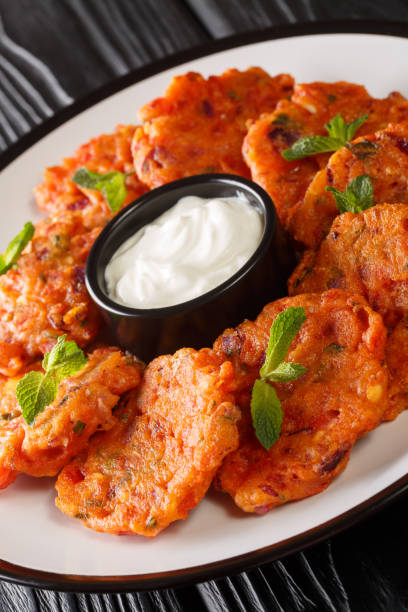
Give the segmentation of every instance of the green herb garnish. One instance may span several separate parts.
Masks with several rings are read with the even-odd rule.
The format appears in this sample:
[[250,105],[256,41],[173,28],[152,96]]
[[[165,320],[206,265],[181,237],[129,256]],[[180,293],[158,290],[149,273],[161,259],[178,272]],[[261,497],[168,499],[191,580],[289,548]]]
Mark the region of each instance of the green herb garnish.
[[374,205],[374,195],[372,183],[368,175],[362,174],[351,181],[344,192],[330,186],[326,187],[326,191],[332,192],[338,209],[341,213],[347,212],[358,213],[368,209]]
[[34,371],[28,373],[18,383],[16,389],[17,398],[21,408],[22,414],[26,422],[32,427],[36,418],[45,408],[53,402],[56,397],[59,383],[64,379],[71,376],[83,367],[88,362],[82,350],[72,341],[66,341],[66,334],[59,337],[57,342],[49,353],[45,354],[42,364],[45,373]]
[[269,382],[289,382],[296,379],[306,372],[306,368],[301,364],[284,361],[291,344],[306,319],[304,307],[291,307],[279,314],[270,329],[270,336],[265,361],[260,371],[260,379],[256,380],[252,390],[251,403],[251,414],[256,436],[264,448],[269,450],[279,437],[283,416],[280,402],[275,389]]
[[81,167],[76,171],[71,180],[76,184],[85,188],[101,191],[104,195],[110,208],[113,212],[117,212],[122,206],[125,200],[127,193],[125,182],[126,177],[134,172],[124,174],[119,171],[113,171],[103,174],[88,170],[86,167]]
[[157,520],[155,517],[151,517],[146,521],[145,528],[148,529],[152,529],[156,527],[157,525]]
[[337,353],[342,351],[345,350],[346,347],[337,343],[331,343],[324,348],[324,352],[329,353]]
[[4,254],[5,255],[0,255],[0,275],[5,274],[12,266],[16,264],[23,250],[33,236],[35,228],[31,222],[26,222],[22,231],[10,242]]
[[375,142],[365,139],[355,143],[347,143],[346,145],[349,150],[354,156],[363,161],[375,155],[379,149],[379,145]]
[[290,147],[282,152],[282,156],[288,161],[292,161],[323,152],[330,152],[335,151],[346,145],[347,142],[351,140],[358,129],[367,119],[369,115],[364,115],[349,124],[346,124],[340,113],[333,118],[324,126],[330,136],[309,136],[301,138]]
[[72,428],[73,431],[76,435],[81,436],[86,426],[87,425],[83,422],[79,420],[77,421],[76,421]]

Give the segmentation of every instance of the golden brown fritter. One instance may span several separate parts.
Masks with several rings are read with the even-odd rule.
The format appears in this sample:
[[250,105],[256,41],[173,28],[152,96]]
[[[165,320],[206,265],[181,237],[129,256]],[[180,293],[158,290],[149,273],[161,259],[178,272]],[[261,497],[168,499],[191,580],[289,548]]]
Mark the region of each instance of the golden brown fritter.
[[262,186],[270,195],[274,203],[281,221],[286,229],[290,228],[291,217],[303,201],[307,189],[318,170],[325,166],[330,155],[325,153],[290,162],[285,161],[281,153],[301,137],[319,135],[328,136],[324,124],[340,113],[347,124],[363,115],[368,114],[368,120],[358,129],[357,136],[371,134],[386,127],[389,122],[401,122],[408,119],[408,103],[399,93],[393,93],[384,99],[375,99],[370,96],[364,87],[346,82],[327,83],[296,84],[292,100],[280,102],[273,113],[262,115],[249,129],[243,145],[244,158],[251,171],[253,180]]
[[[83,218],[84,226],[89,229],[105,225],[114,215],[101,192],[80,187],[70,180],[77,169],[84,166],[90,170],[100,173],[115,171],[126,173],[134,171],[131,149],[131,143],[135,130],[135,126],[129,126],[119,125],[113,134],[102,135],[92,139],[78,148],[73,157],[63,159],[61,165],[46,168],[44,180],[35,190],[36,199],[39,207],[52,215],[67,211],[79,211]],[[134,173],[126,178],[127,195],[124,206],[135,200],[147,190]]]
[[386,129],[354,140],[349,147],[343,147],[331,156],[326,167],[317,173],[307,190],[302,204],[295,212],[290,220],[289,231],[294,238],[309,248],[317,248],[321,241],[328,232],[334,218],[339,213],[332,192],[325,191],[328,185],[344,192],[351,181],[358,176],[364,174],[369,176],[373,184],[375,202],[408,203],[408,124],[389,124]]
[[121,423],[106,434],[94,436],[87,449],[61,472],[57,482],[58,497],[55,504],[65,513],[82,520],[85,525],[94,529],[114,533],[135,533],[153,537],[173,521],[186,518],[189,510],[196,506],[203,497],[224,457],[239,446],[236,422],[240,416],[231,392],[235,384],[232,366],[227,362],[220,365],[211,350],[182,349],[173,355],[157,357],[146,369],[139,391],[122,401],[116,414]]
[[[53,403],[38,415],[32,427],[24,421],[15,393],[16,386],[20,377],[1,381],[0,419],[0,488],[4,488],[14,480],[18,473],[23,472],[33,476],[54,476],[75,455],[87,446],[89,438],[98,430],[109,430],[116,422],[116,418],[111,414],[121,394],[136,387],[140,381],[141,364],[134,358],[114,348],[105,348],[94,351],[89,357],[88,363],[76,374],[60,383],[57,396]],[[37,363],[36,369],[41,369]]]
[[[218,474],[218,485],[231,495],[238,506],[247,512],[263,513],[278,505],[318,493],[325,489],[345,467],[356,440],[380,424],[387,406],[387,371],[383,365],[386,331],[380,316],[371,310],[363,298],[336,289],[320,295],[304,295],[282,299],[267,305],[255,322],[246,321],[234,329],[226,330],[217,340],[214,348],[221,358],[232,360],[238,383],[237,396],[244,415],[239,449],[227,456]],[[290,347],[287,360],[300,363],[307,367],[307,372],[294,382],[274,385],[281,401],[284,415],[280,438],[269,451],[265,450],[255,438],[249,416],[250,391],[264,360],[271,326],[278,313],[292,306],[305,308],[307,319]]]
[[242,72],[234,69],[228,70],[220,76],[212,76],[205,80],[199,73],[190,72],[182,76],[175,77],[163,97],[154,100],[142,108],[138,114],[144,126],[137,128],[132,146],[135,166],[140,179],[152,188],[183,177],[210,172],[225,172],[249,177],[250,173],[242,157],[241,149],[248,119],[255,119],[261,112],[271,112],[281,98],[288,98],[293,90],[293,78],[284,74],[272,78],[260,68],[250,68]]
[[384,420],[394,420],[400,413],[408,408],[408,315],[402,319],[390,333],[387,341],[386,350],[386,362],[389,369],[390,378],[390,382],[388,390],[389,400],[389,407],[384,416]]
[[372,308],[382,315],[385,323],[391,329],[395,328],[387,343],[386,360],[390,370],[390,409],[384,417],[388,421],[394,418],[403,410],[408,407],[408,341],[405,321],[408,315],[408,206],[404,204],[381,204],[358,214],[345,213],[336,217],[332,225],[330,232],[321,244],[318,251],[307,251],[288,281],[289,293],[293,295],[308,292],[321,292],[334,287],[358,293],[365,296]]
[[84,281],[84,268],[89,251],[100,230],[86,231],[81,215],[77,213],[66,213],[58,217],[47,219],[38,224],[33,238],[19,259],[18,266],[0,277],[0,374],[13,376],[19,371],[23,364],[45,354],[55,343],[56,337],[66,333],[69,339],[76,341],[79,346],[84,347],[94,339],[100,327],[101,319],[96,307],[87,293]]
[[[14,466],[15,449],[20,447],[24,438],[24,430],[21,424],[21,412],[17,402],[16,393],[16,386],[20,378],[7,378],[2,376],[0,382],[0,485],[0,489],[6,488],[15,480],[19,473]],[[32,370],[41,368],[41,364],[36,364],[36,367],[32,366]]]
[[322,292],[332,288],[338,288],[362,295],[366,298],[373,309],[382,315],[387,326],[394,327],[403,316],[408,315],[408,206],[404,204],[380,204],[358,214],[345,213],[336,217],[330,231],[317,252],[307,251],[288,281],[289,295],[313,292]]

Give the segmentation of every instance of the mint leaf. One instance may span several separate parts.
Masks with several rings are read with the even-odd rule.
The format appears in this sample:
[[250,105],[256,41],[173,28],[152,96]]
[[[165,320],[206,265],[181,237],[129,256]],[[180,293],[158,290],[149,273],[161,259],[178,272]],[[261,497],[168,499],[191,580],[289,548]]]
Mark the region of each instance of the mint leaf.
[[357,130],[367,119],[369,115],[364,115],[350,123],[346,124],[340,113],[334,117],[324,126],[329,135],[328,137],[322,136],[308,136],[300,139],[293,144],[290,148],[286,149],[282,152],[282,156],[288,161],[292,161],[323,152],[328,152],[335,151],[346,145],[347,142],[352,139]]
[[81,167],[76,171],[71,180],[78,185],[85,188],[98,190],[103,193],[111,210],[116,213],[124,203],[127,193],[125,182],[126,175],[118,171],[113,171],[103,174],[88,170],[86,167]]
[[366,114],[361,116],[352,122],[348,124],[346,124],[346,135],[345,140],[348,141],[352,140],[354,136],[357,131],[365,122],[368,118],[369,116],[370,115]]
[[342,213],[347,212],[358,213],[368,209],[374,205],[374,194],[372,182],[368,175],[363,174],[358,176],[350,182],[344,193],[333,187],[326,187],[326,191],[332,192],[335,199],[338,210]]
[[261,379],[256,380],[252,389],[251,404],[251,413],[256,435],[263,447],[269,450],[279,437],[283,416],[279,399],[273,386],[266,381],[285,383],[295,380],[307,371],[303,365],[284,361],[291,344],[306,319],[305,309],[301,307],[290,307],[277,316],[270,329],[270,336],[264,364],[260,371]]
[[251,414],[256,436],[264,448],[268,450],[279,438],[283,415],[280,401],[273,386],[262,380],[256,380],[252,390],[251,403]]
[[86,364],[87,360],[82,350],[72,341],[65,342],[66,335],[59,337],[51,352],[45,354],[42,363],[45,373],[34,371],[28,373],[18,383],[16,389],[17,398],[21,408],[23,417],[30,426],[34,425],[35,418],[49,405],[53,402],[57,394],[59,383],[65,378],[71,376]]
[[347,141],[347,126],[342,118],[341,113],[329,120],[324,126],[330,136],[338,141]]
[[83,367],[88,362],[82,350],[78,347],[76,343],[72,341],[65,341],[67,335],[63,335],[58,338],[57,342],[51,351],[45,355],[42,364],[46,374],[53,374],[59,383],[61,380],[70,376]]
[[101,190],[106,197],[109,207],[113,212],[117,212],[123,204],[126,198],[127,193],[125,183],[125,175],[119,172],[112,172],[105,175],[104,180],[100,182],[96,188]]
[[35,228],[31,222],[26,222],[22,230],[9,244],[4,255],[0,255],[0,275],[5,273],[15,264],[16,264],[23,250],[33,236]]
[[307,371],[307,368],[301,364],[289,362],[281,362],[274,371],[270,372],[267,378],[272,382],[283,383],[292,381],[297,379]]
[[38,414],[44,410],[46,406],[52,403],[56,396],[58,384],[56,380],[52,377],[48,377],[37,371],[32,371],[25,375],[18,383],[16,389],[16,393],[22,412],[23,417],[30,426],[32,426]]
[[270,331],[270,336],[264,364],[260,371],[261,378],[268,378],[284,360],[291,344],[306,319],[305,309],[300,307],[291,307],[286,310],[279,313],[272,325]]
[[288,161],[292,161],[310,156],[319,153],[335,151],[343,146],[342,142],[333,138],[322,136],[309,136],[300,139],[293,144],[290,148],[286,149],[282,152],[282,156]]
[[82,187],[89,189],[95,189],[97,184],[98,184],[103,176],[102,174],[89,170],[85,167],[80,167],[74,174],[71,180],[76,184]]
[[339,114],[334,117],[325,125],[325,129],[329,132],[330,137],[342,142],[344,147],[345,143],[353,138],[355,134],[358,129],[368,118],[368,114],[361,116],[352,122],[348,124],[345,123],[344,120],[340,114]]

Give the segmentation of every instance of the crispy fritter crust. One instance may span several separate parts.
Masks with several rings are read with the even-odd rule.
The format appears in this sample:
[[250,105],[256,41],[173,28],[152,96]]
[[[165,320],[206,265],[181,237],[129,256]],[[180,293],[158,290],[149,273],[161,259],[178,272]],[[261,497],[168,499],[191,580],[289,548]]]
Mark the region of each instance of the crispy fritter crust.
[[[218,474],[218,485],[230,494],[238,506],[247,512],[263,513],[278,505],[315,494],[325,489],[346,466],[350,452],[357,439],[380,424],[387,406],[387,372],[383,365],[386,331],[380,316],[371,310],[363,298],[334,289],[321,295],[303,295],[292,298],[284,298],[266,306],[255,322],[246,321],[235,329],[226,330],[217,340],[214,348],[221,358],[230,359],[234,365],[238,386],[237,393],[244,417],[239,449],[228,456]],[[284,417],[280,439],[267,452],[255,438],[251,424],[249,410],[250,392],[264,360],[271,325],[278,313],[291,306],[305,307],[307,319],[291,346],[286,360],[301,363],[307,367],[307,372],[294,382],[274,385],[281,400]]]
[[250,128],[243,144],[244,159],[251,170],[252,178],[268,192],[275,204],[280,220],[286,229],[291,228],[291,217],[302,203],[307,189],[318,170],[325,166],[330,154],[322,154],[291,162],[286,162],[280,153],[302,137],[316,135],[327,135],[324,125],[339,112],[348,123],[365,114],[370,116],[357,132],[358,136],[369,134],[386,127],[389,122],[401,122],[408,119],[408,102],[398,93],[393,93],[383,100],[370,97],[364,87],[346,82],[328,83],[315,82],[308,84],[298,84],[290,101],[285,100],[279,103],[273,113],[261,116]]
[[394,327],[402,317],[408,314],[408,206],[404,204],[380,204],[358,214],[345,213],[336,217],[330,231],[317,252],[307,251],[287,283],[290,295],[313,292],[322,292],[332,288],[338,288],[365,296],[372,308],[382,315],[387,326]]
[[[100,192],[80,187],[72,182],[71,178],[77,169],[84,166],[90,170],[101,173],[106,173],[112,171],[119,171],[125,173],[134,171],[131,149],[131,143],[136,127],[131,125],[124,126],[119,124],[113,134],[102,135],[92,139],[78,148],[73,157],[63,159],[61,165],[46,168],[43,182],[34,191],[39,208],[51,214],[56,214],[66,211],[79,211],[83,218],[84,226],[89,229],[106,224],[114,215],[107,204],[104,195]],[[127,195],[124,205],[125,206],[143,194],[147,189],[139,180],[134,173],[126,178]]]
[[89,448],[73,461],[61,472],[56,485],[58,493],[56,504],[65,513],[83,520],[85,525],[94,529],[114,533],[135,533],[153,537],[173,521],[186,518],[189,510],[196,506],[203,497],[224,457],[238,447],[238,434],[236,422],[240,414],[230,393],[235,385],[232,364],[227,362],[220,365],[211,350],[182,349],[173,356],[160,356],[147,367],[139,390],[122,402],[117,414],[120,424],[106,434],[95,436],[90,443]]
[[59,217],[47,219],[38,224],[33,238],[20,257],[16,268],[10,270],[0,278],[0,374],[14,376],[26,362],[41,356],[55,344],[56,337],[65,333],[81,347],[88,345],[95,337],[100,327],[101,319],[96,307],[87,293],[84,281],[84,268],[89,251],[100,230],[86,231],[81,215],[77,213],[65,213]]
[[295,239],[310,248],[317,248],[321,241],[328,232],[334,218],[339,213],[332,193],[326,191],[326,186],[332,186],[344,192],[351,181],[359,175],[366,174],[372,179],[375,202],[400,203],[408,203],[408,124],[389,124],[386,129],[353,141],[349,147],[344,147],[332,155],[326,167],[317,173],[307,190],[303,202],[292,217],[289,226],[289,231]]
[[140,179],[151,187],[156,187],[173,180],[188,176],[210,172],[225,172],[249,177],[250,173],[242,158],[241,149],[248,119],[255,119],[261,112],[271,112],[279,100],[290,96],[293,89],[293,78],[284,74],[272,78],[260,68],[251,68],[243,72],[234,69],[228,70],[220,76],[214,76],[204,79],[200,74],[191,72],[173,79],[163,98],[159,98],[144,106],[138,113],[143,125],[137,128],[132,146],[135,166]]
[[397,325],[390,333],[386,347],[386,362],[389,369],[390,377],[390,382],[388,391],[389,399],[389,407],[384,416],[384,420],[394,420],[400,413],[408,408],[408,314]]
[[372,307],[383,316],[385,324],[391,329],[396,326],[387,343],[386,360],[390,370],[390,408],[384,418],[390,421],[408,406],[408,341],[406,323],[408,313],[408,206],[404,204],[381,204],[359,214],[345,213],[334,219],[330,232],[321,244],[318,251],[307,251],[288,281],[289,294],[293,295],[308,292],[321,292],[334,287],[364,295]]
[[[116,418],[111,414],[121,394],[136,387],[140,381],[141,364],[134,358],[114,348],[107,348],[94,351],[85,367],[76,374],[60,383],[57,396],[54,402],[38,415],[32,427],[26,424],[22,416],[15,392],[19,377],[2,381],[0,411],[0,489],[11,483],[20,472],[35,476],[54,476],[75,455],[87,446],[89,438],[98,430],[109,430],[116,422]],[[39,365],[34,369],[41,369]]]

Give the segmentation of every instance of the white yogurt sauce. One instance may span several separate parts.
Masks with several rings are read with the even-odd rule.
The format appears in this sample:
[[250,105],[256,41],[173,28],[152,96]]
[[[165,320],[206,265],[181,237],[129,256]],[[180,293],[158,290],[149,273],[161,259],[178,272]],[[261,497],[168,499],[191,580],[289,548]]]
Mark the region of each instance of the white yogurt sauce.
[[126,306],[142,309],[168,307],[193,299],[217,287],[229,278],[245,264],[259,245],[263,231],[263,221],[260,214],[241,193],[237,197],[208,199],[190,196],[180,199],[174,206],[123,243],[113,256],[106,268],[105,279],[109,296],[113,301]]

